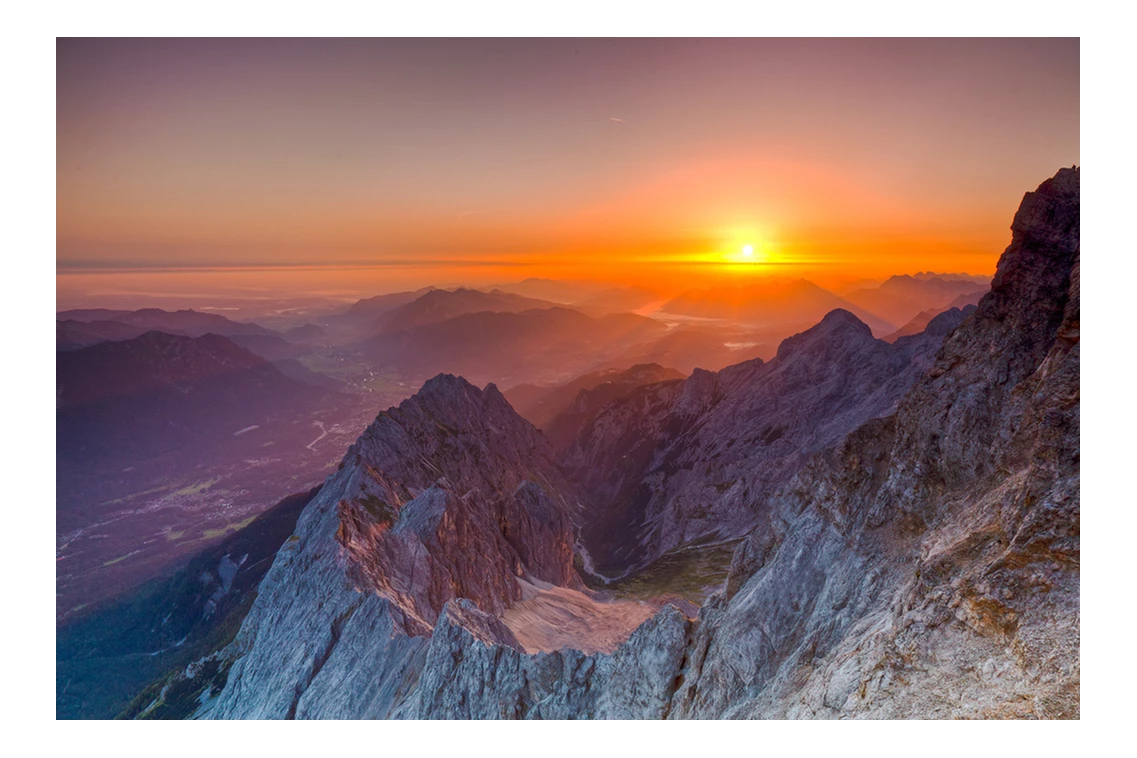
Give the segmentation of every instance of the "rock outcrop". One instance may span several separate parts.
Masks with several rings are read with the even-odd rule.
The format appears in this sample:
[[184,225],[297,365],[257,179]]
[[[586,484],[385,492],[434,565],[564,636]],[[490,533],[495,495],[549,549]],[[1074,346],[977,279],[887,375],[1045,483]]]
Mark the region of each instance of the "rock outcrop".
[[493,385],[481,391],[459,378],[443,375],[426,383],[417,395],[376,418],[300,518],[294,535],[282,548],[229,654],[236,657],[226,687],[210,711],[219,716],[287,717],[344,714],[391,715],[381,707],[393,693],[382,692],[366,703],[352,700],[351,688],[370,677],[376,682],[390,680],[395,689],[404,685],[391,663],[424,649],[446,603],[460,597],[495,615],[521,597],[520,577],[573,587],[580,583],[572,566],[574,538],[571,515],[579,511],[573,488],[554,463],[551,449],[540,433],[516,414]]

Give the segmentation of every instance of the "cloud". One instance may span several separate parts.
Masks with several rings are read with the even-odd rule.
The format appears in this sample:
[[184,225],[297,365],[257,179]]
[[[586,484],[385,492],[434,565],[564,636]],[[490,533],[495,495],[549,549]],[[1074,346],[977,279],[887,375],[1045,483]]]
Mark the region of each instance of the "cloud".
[[611,121],[620,123],[625,124],[629,123],[625,120],[620,118],[614,117],[610,117]]

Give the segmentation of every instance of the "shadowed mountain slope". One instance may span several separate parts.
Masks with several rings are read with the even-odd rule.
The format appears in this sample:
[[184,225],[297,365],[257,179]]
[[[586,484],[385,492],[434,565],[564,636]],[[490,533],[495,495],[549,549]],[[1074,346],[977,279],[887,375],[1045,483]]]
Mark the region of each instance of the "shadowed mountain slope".
[[183,337],[153,331],[127,341],[107,342],[57,355],[57,452],[60,460],[131,456],[134,461],[188,447],[193,440],[214,439],[214,443],[223,442],[248,425],[259,424],[272,414],[314,406],[327,397],[326,391],[287,377],[267,361],[221,336]]
[[772,488],[785,483],[811,454],[830,446],[868,419],[889,413],[923,368],[918,358],[935,350],[943,334],[900,347],[875,339],[867,326],[848,311],[834,310],[816,326],[783,342],[771,362],[754,360],[714,373],[698,370],[685,382],[645,387],[605,407],[586,425],[564,457],[564,466],[581,481],[597,511],[585,517],[584,538],[593,560],[604,573],[621,573],[649,562],[670,550],[693,541],[737,537],[754,527],[761,515],[761,500]]
[[[557,418],[571,409],[579,399],[584,405],[572,414],[575,418],[583,413],[590,415],[608,402],[636,387],[661,381],[684,378],[683,373],[655,364],[640,364],[627,369],[612,368],[585,374],[563,384],[549,387],[530,385],[520,385],[506,392],[505,396],[520,414],[548,435],[550,426]],[[565,438],[566,430],[562,430],[558,437],[571,441],[575,434],[575,430]]]

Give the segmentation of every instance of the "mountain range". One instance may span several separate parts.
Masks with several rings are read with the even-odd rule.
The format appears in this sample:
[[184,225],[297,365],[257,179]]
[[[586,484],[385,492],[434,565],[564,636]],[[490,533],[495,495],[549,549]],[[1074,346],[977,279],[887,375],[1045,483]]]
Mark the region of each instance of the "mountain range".
[[892,276],[876,288],[861,289],[845,295],[847,300],[897,325],[905,324],[922,312],[929,310],[938,311],[953,307],[961,307],[978,299],[988,288],[988,283],[980,284],[971,279],[951,279],[919,274],[915,276],[901,275]]
[[869,325],[875,333],[888,333],[895,328],[889,321],[805,279],[799,279],[787,282],[758,283],[750,285],[691,290],[665,303],[661,308],[666,313],[704,318],[726,319],[755,326],[794,325],[807,326],[816,323],[826,314],[835,309],[847,310]]
[[396,332],[382,332],[362,343],[362,350],[373,366],[395,368],[408,377],[428,377],[443,370],[452,371],[479,382],[496,381],[519,383],[544,377],[561,378],[588,371],[606,359],[618,357],[632,345],[656,339],[667,331],[665,324],[633,314],[616,314],[595,318],[569,308],[551,307],[518,312],[498,311],[474,312]]
[[252,323],[236,322],[217,314],[199,312],[191,309],[171,311],[155,308],[147,308],[133,311],[100,309],[87,309],[63,311],[56,314],[57,321],[102,324],[112,322],[136,327],[145,331],[160,331],[168,333],[198,337],[210,333],[224,336],[245,335],[273,335],[273,331]]
[[[670,312],[761,321],[772,303],[794,301],[807,325],[780,343],[773,355],[678,379],[653,366],[613,375],[610,392],[590,379],[548,425],[571,419],[557,445],[515,410],[495,385],[474,386],[480,374],[523,374],[556,355],[564,367],[661,337],[667,326],[631,315],[595,319],[567,308],[469,313],[368,338],[373,355],[427,374],[446,357],[452,370],[429,379],[414,396],[378,415],[299,514],[230,641],[157,679],[126,713],[139,718],[190,714],[198,718],[921,718],[1066,717],[1079,716],[1079,322],[1080,176],[1065,168],[1023,198],[991,286],[974,308],[950,304],[976,295],[938,277],[899,280],[884,291],[943,288],[944,308],[917,333],[877,339],[897,326],[806,281],[771,290],[765,302],[744,306],[741,292],[692,293],[663,308]],[[100,382],[59,395],[67,408],[89,391],[92,405],[117,389]],[[531,416],[565,401],[525,388]],[[192,346],[166,334],[160,344],[195,355]],[[222,352],[236,369],[250,361],[226,347]],[[187,363],[209,378],[213,363],[196,358]],[[97,344],[72,355],[128,343]]]

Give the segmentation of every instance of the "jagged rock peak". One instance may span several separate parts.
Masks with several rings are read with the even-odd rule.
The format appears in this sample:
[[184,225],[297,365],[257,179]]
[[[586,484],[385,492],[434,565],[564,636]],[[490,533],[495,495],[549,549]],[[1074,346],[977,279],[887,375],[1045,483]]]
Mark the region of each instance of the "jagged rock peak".
[[1048,343],[1047,333],[1056,327],[1069,294],[1070,276],[1080,250],[1080,176],[1077,168],[1065,168],[1040,185],[1036,191],[1025,194],[1012,224],[1012,242],[1000,258],[989,295],[980,302],[977,318],[1015,325],[1026,332],[1018,335],[1040,346]]
[[467,418],[504,416],[528,424],[517,415],[503,395],[493,383],[489,384],[482,390],[462,377],[443,373],[426,381],[417,393],[400,404],[399,409],[406,412],[416,408],[451,418],[456,422]]
[[784,340],[779,346],[777,354],[778,358],[784,358],[800,350],[805,346],[821,343],[833,343],[859,337],[873,340],[870,327],[849,311],[840,308],[832,310],[816,325],[805,331]]
[[469,382],[463,377],[445,373],[440,373],[424,383],[416,395],[423,398],[439,397],[446,398],[465,396],[472,398],[479,398],[483,395],[483,391]]
[[1051,178],[1043,182],[1036,191],[1026,193],[1011,226],[1016,241],[1031,242],[1058,255],[1068,255],[1078,249],[1080,238],[1080,175],[1079,168],[1062,168]]
[[497,402],[505,398],[495,384],[491,383],[487,384],[484,389],[480,389],[461,376],[457,376],[446,373],[441,373],[426,381],[420,389],[418,395],[426,397],[432,396],[445,397],[465,396],[474,399],[483,399]]

